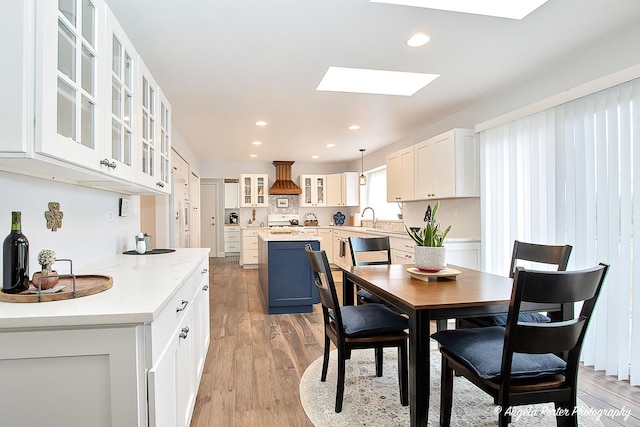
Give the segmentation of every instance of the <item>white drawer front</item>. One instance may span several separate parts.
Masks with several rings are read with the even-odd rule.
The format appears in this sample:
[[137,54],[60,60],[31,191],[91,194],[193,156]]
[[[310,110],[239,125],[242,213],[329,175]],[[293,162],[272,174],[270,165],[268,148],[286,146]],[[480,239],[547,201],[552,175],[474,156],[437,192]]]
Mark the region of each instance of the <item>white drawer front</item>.
[[250,264],[258,264],[258,250],[244,250],[243,253],[243,262],[245,265]]
[[224,237],[225,242],[237,242],[239,243],[241,239],[241,234],[239,233],[226,233],[225,232]]
[[239,242],[225,242],[225,252],[240,252],[241,248],[241,246]]
[[413,252],[400,251],[395,249],[392,249],[392,263],[395,264],[413,264],[415,263],[414,259],[414,255]]
[[256,237],[243,237],[242,242],[242,246],[243,250],[257,250],[258,248],[258,238]]

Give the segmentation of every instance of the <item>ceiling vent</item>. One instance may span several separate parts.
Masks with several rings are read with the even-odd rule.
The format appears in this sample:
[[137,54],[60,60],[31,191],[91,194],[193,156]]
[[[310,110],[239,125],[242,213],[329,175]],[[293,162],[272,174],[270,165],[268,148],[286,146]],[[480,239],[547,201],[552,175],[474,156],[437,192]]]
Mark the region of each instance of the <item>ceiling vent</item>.
[[291,168],[294,162],[295,161],[274,161],[273,164],[276,169],[276,180],[269,190],[269,195],[296,195],[301,194],[302,190],[300,188],[291,178]]

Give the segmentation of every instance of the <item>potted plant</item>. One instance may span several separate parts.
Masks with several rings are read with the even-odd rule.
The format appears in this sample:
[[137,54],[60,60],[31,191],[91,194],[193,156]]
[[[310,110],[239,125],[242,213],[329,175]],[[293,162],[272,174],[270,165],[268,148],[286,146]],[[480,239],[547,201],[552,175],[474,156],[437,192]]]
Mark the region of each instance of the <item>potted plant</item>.
[[435,272],[442,270],[446,267],[446,252],[443,244],[445,238],[451,228],[450,224],[444,231],[440,224],[436,220],[436,216],[440,206],[439,201],[434,206],[432,211],[428,209],[425,218],[425,226],[420,229],[415,229],[405,226],[405,228],[410,237],[416,242],[414,252],[416,267],[422,271]]
[[38,280],[40,277],[40,289],[49,289],[55,286],[58,282],[57,272],[51,268],[52,264],[56,261],[56,255],[54,251],[49,249],[44,249],[39,252],[37,257],[38,261],[41,266],[41,271],[34,273],[32,280],[33,285],[37,288],[38,286]]

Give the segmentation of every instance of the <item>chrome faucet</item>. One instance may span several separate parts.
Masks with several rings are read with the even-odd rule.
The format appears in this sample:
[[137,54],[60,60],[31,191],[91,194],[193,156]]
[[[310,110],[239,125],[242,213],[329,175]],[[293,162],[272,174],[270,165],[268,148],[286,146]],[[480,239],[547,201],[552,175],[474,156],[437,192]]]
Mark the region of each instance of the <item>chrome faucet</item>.
[[364,217],[364,215],[367,210],[371,210],[372,214],[373,224],[373,228],[377,227],[376,226],[376,218],[374,209],[371,207],[365,207],[362,212],[360,216]]

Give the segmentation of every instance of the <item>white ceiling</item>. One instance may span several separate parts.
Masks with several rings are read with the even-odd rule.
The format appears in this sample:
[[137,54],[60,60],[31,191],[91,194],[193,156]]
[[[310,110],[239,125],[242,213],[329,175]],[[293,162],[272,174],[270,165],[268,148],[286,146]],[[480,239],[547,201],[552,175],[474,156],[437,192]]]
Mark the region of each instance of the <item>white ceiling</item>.
[[[173,106],[173,125],[201,161],[248,161],[252,152],[260,161],[283,160],[333,162],[359,159],[359,147],[371,152],[411,135],[416,130],[501,91],[527,81],[557,63],[607,43],[640,27],[640,0],[551,0],[520,21],[516,20],[375,3],[363,0],[106,0]],[[315,91],[316,87],[330,66],[441,74],[439,78],[411,97]],[[404,42],[416,31],[430,35],[431,42],[420,48],[408,48]],[[267,120],[268,126],[261,128],[255,125],[256,120]],[[351,123],[362,126],[357,132],[346,129]],[[263,141],[259,148],[250,144],[255,140]]]

